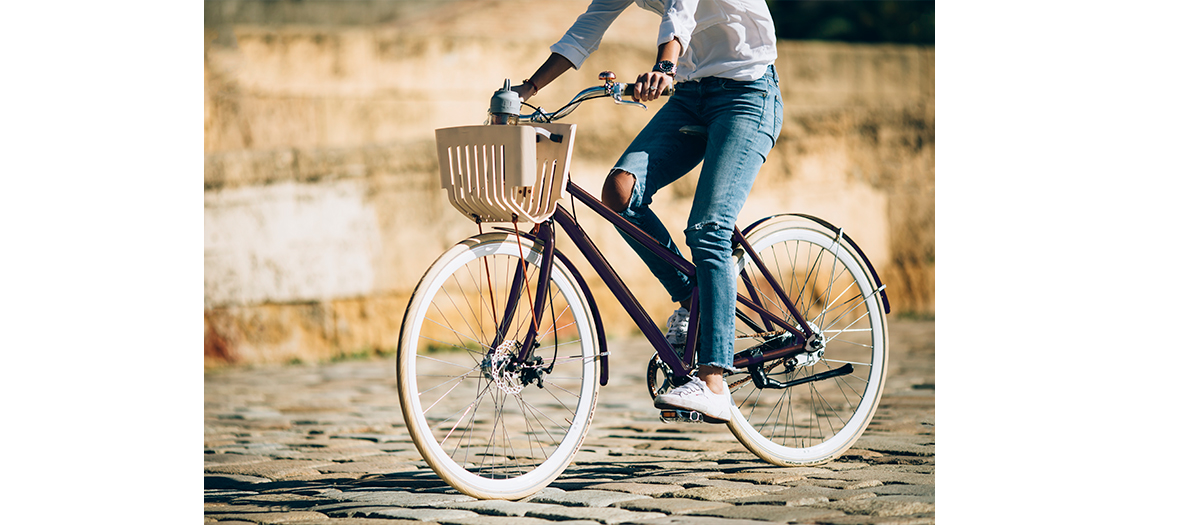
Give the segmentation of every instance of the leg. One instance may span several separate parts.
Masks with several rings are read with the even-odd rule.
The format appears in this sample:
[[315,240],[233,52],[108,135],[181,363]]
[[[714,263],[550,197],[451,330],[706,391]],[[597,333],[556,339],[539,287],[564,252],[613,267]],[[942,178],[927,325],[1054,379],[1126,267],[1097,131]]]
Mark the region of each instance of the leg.
[[[690,97],[678,92],[665,105],[640,133],[620,158],[615,167],[605,181],[602,195],[604,203],[674,253],[681,254],[665,226],[649,207],[656,192],[680,178],[697,165],[704,156],[704,140],[678,132],[682,126],[699,123],[690,110]],[[624,234],[624,239],[628,242],[665,288],[673,301],[687,303],[694,285],[691,279]]]
[[724,79],[708,79],[700,85],[701,93],[700,116],[706,123],[708,141],[702,170],[685,234],[696,270],[696,278],[700,293],[701,333],[698,375],[693,381],[656,398],[656,407],[698,410],[708,422],[730,421],[732,400],[723,373],[733,370],[736,288],[732,257],[732,233],[736,218],[750,192],[755,177],[781,130],[782,104],[773,67],[763,79],[753,82],[740,82]]
[[755,178],[781,128],[782,107],[776,78],[772,69],[763,79],[753,82],[743,82],[721,79],[706,88],[704,116],[708,123],[708,139],[702,171],[686,231],[686,239],[697,273],[701,304],[701,350],[699,376],[714,393],[721,394],[726,389],[722,372],[732,369],[736,283],[732,259],[732,233],[737,217],[752,187]]
[[[609,208],[618,213],[623,213],[628,207],[635,184],[635,176],[627,171],[616,169],[606,178],[602,191],[602,201]],[[690,299],[685,299],[679,302],[682,308],[689,309],[691,305]]]

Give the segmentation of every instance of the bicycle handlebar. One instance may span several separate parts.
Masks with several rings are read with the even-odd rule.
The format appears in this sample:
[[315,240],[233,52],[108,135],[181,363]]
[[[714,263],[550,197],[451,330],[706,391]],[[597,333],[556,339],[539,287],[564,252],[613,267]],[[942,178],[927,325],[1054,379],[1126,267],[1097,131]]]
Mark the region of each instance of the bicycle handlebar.
[[[552,122],[568,116],[583,101],[595,98],[611,97],[618,105],[629,105],[638,106],[646,109],[646,104],[629,100],[623,100],[623,97],[632,97],[634,92],[634,83],[614,83],[615,74],[609,71],[600,74],[599,78],[605,81],[604,85],[584,89],[572,98],[565,106],[553,113],[546,113],[540,108],[531,114],[519,114],[519,122]],[[661,92],[661,96],[669,96],[674,93],[674,89],[670,87]]]
[[[627,83],[622,85],[624,85],[623,92],[622,91],[623,96],[633,96],[634,88],[635,83]],[[672,87],[668,87],[662,92],[661,92],[660,96],[669,96],[674,93],[675,89]]]

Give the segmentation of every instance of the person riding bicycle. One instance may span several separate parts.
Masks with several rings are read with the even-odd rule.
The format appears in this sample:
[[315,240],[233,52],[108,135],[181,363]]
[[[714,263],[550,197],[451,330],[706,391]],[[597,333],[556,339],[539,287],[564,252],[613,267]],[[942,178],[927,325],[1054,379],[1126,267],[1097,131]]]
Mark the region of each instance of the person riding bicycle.
[[[598,46],[607,28],[632,2],[661,16],[655,67],[637,77],[633,97],[636,101],[652,101],[675,83],[675,92],[627,148],[604,181],[601,201],[661,243],[680,254],[663,224],[649,207],[656,192],[704,162],[684,234],[696,271],[700,305],[700,347],[697,378],[655,398],[656,407],[699,411],[709,423],[728,422],[732,401],[723,373],[733,370],[736,290],[731,241],[736,218],[748,196],[756,176],[781,131],[782,103],[774,62],[777,56],[775,32],[769,10],[764,0],[593,0],[559,41],[550,47],[551,55],[528,80],[512,88],[526,101],[571,67],[577,70]],[[674,345],[685,345],[693,280],[624,235],[679,307],[669,319],[667,338]],[[704,130],[705,136],[680,131],[687,126]]]

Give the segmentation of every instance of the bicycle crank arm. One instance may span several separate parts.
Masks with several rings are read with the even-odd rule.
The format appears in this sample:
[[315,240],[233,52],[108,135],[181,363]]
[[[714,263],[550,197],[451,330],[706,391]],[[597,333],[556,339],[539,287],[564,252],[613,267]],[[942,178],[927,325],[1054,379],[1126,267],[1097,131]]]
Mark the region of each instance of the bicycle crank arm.
[[797,379],[783,383],[767,377],[765,371],[759,366],[750,368],[751,378],[757,387],[761,389],[771,388],[772,389],[784,389],[812,382],[829,379],[849,374],[853,372],[853,366],[847,363],[841,367],[834,370],[830,370],[806,377]]

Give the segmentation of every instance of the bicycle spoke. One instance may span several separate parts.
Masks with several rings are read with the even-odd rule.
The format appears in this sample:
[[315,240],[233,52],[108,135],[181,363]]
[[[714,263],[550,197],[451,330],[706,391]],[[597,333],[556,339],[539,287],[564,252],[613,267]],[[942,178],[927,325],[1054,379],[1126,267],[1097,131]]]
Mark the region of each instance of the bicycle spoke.
[[[826,299],[817,317],[811,320],[819,326],[824,326],[824,319],[827,314],[839,306],[836,302],[847,292],[855,287],[855,281],[849,281],[848,286],[835,297],[831,297],[831,288],[835,281],[829,283]],[[835,277],[843,276],[844,272],[842,271],[840,276]],[[846,301],[842,304],[846,304],[850,301]],[[854,298],[849,300],[856,300]]]
[[871,363],[852,361],[841,360],[829,359],[825,357],[822,361],[833,363],[850,364],[855,365],[866,366],[871,366]]
[[[462,380],[466,379],[471,374],[469,373],[451,379],[440,383],[440,384],[426,390],[419,392],[419,398],[424,394],[444,386],[453,380],[455,384],[441,396],[429,407],[423,410],[423,414],[427,414],[435,405],[453,391],[457,387],[461,384]],[[422,377],[434,377],[432,376],[419,376]]]
[[[558,405],[572,416],[575,414],[575,410],[570,408],[566,403],[559,399],[557,397],[550,389],[551,387],[555,387],[575,397],[578,395],[563,388],[560,385],[552,384],[541,390],[545,390],[554,400]],[[555,421],[552,421],[556,424],[559,424]],[[576,402],[575,407],[576,409]]]
[[[470,371],[476,367],[466,367],[462,365],[427,356],[419,355],[418,358],[423,360],[436,362],[465,369]],[[475,366],[478,367],[479,363]]]
[[[467,310],[474,314],[475,310],[468,299],[469,294],[464,292],[464,290],[461,284],[456,281],[455,286],[459,289],[460,295],[467,307]],[[462,316],[464,322],[467,326],[467,329],[473,333],[481,334],[485,332],[472,326],[467,316]],[[456,311],[459,311],[459,306],[455,302],[449,291],[444,290],[445,295]],[[477,322],[482,320],[482,316],[476,316]],[[476,281],[478,291],[478,281]]]
[[[867,310],[857,318],[850,322],[846,327],[846,328],[854,325],[870,314]],[[835,333],[831,338],[836,338],[844,333],[844,330],[840,330]],[[844,315],[847,315],[847,311],[846,313]],[[837,318],[837,323],[839,320]],[[841,318],[844,316],[842,315]]]
[[[549,455],[544,446],[539,439],[535,440],[529,439],[530,457],[534,457],[538,454],[533,453],[533,444],[536,440],[537,448],[541,454],[547,460]],[[536,412],[534,408],[524,402],[522,398],[517,397],[518,405],[520,406],[522,414],[529,413],[533,413],[535,419],[540,423],[539,418],[536,417]],[[527,434],[537,434],[533,428],[532,424],[526,416],[525,421]],[[548,437],[551,443],[555,443],[559,441],[551,434],[547,428],[541,425],[541,428]]]
[[[462,410],[463,414],[459,416],[455,423],[440,443],[440,445],[446,441],[462,421],[463,417],[474,408],[477,410],[478,406],[486,394],[490,389],[491,384],[489,382],[489,386],[484,388],[482,392],[476,396],[477,397]],[[451,420],[454,416],[452,416],[442,420],[439,422],[444,423]]]
[[[449,322],[444,324],[428,316],[424,320],[424,322],[429,322],[452,333],[459,338],[461,343],[464,336],[482,348],[488,348],[488,346],[479,340],[471,336],[454,329]],[[455,344],[445,342],[422,335],[422,338],[437,342],[443,345],[451,346],[455,348],[461,348],[469,352],[473,352],[465,344],[453,345]],[[440,316],[443,317],[443,321],[447,321],[445,314],[439,309],[436,306],[432,305]]]
[[[552,423],[556,427],[561,428],[562,426],[559,422],[555,421],[543,412],[537,412],[537,408],[531,404],[524,402],[534,413],[544,417],[544,418]],[[537,418],[539,423],[541,418]],[[572,414],[573,414],[573,411],[568,411]]]
[[[831,252],[833,261],[827,288],[825,292],[825,298],[824,305],[831,304],[831,297],[832,287],[835,283],[837,277],[836,270],[839,265],[840,241],[843,235],[841,230],[833,242]],[[818,317],[817,325],[823,326],[823,320],[827,310],[825,307]],[[841,277],[845,273],[841,270]]]

